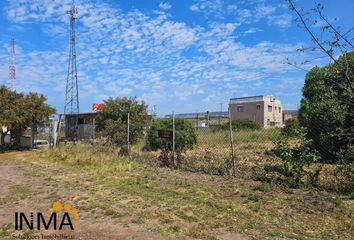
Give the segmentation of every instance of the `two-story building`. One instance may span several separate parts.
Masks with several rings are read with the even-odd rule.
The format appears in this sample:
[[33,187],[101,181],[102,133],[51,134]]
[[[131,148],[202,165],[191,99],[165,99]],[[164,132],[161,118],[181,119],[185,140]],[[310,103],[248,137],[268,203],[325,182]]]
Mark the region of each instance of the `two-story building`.
[[231,120],[244,119],[254,120],[260,124],[263,128],[272,127],[281,127],[283,124],[283,108],[281,102],[270,95],[265,96],[255,96],[235,98],[230,99],[229,108],[230,110]]

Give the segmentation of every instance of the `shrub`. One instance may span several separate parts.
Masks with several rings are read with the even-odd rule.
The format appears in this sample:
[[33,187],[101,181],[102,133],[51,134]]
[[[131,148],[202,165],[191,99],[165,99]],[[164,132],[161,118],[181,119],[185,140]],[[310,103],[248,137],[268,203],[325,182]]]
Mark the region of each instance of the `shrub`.
[[288,187],[297,188],[301,186],[303,182],[303,177],[307,176],[308,183],[316,185],[319,180],[319,175],[321,168],[319,168],[314,172],[308,171],[304,168],[320,161],[320,157],[319,153],[311,149],[311,140],[307,139],[303,129],[298,132],[300,138],[300,142],[296,145],[292,145],[283,137],[276,140],[274,149],[271,150],[270,153],[279,158],[282,162],[282,164],[268,164],[262,169],[255,169],[254,175],[255,179],[268,182],[275,182],[286,185]]
[[232,121],[232,128],[235,130],[257,130],[261,129],[261,127],[259,123],[253,120],[245,119],[240,119]]
[[[181,119],[177,118],[175,121],[175,151],[181,153],[182,153],[189,149],[193,148],[197,141],[197,137],[195,129],[191,123],[185,119]],[[155,119],[148,131],[147,136],[146,149],[151,150],[159,150],[157,149],[172,151],[172,141],[158,137],[158,130],[173,130],[172,123],[172,119],[168,118],[165,119]]]
[[287,136],[295,136],[300,127],[300,126],[299,122],[297,118],[290,118],[292,119],[288,119],[285,121],[285,125],[281,130],[282,133]]
[[[171,156],[172,146],[172,140],[160,138],[158,135],[158,130],[172,130],[173,128],[172,123],[173,125],[172,119],[168,118],[164,119],[155,119],[147,133],[147,139],[145,148],[148,150],[163,150],[161,156],[159,157],[160,161],[164,165],[170,166],[173,165],[169,160]],[[180,119],[176,118],[175,121],[175,150],[179,161],[181,157],[181,154],[189,149],[193,148],[197,141],[197,137],[195,129],[192,124],[188,121],[184,119]]]

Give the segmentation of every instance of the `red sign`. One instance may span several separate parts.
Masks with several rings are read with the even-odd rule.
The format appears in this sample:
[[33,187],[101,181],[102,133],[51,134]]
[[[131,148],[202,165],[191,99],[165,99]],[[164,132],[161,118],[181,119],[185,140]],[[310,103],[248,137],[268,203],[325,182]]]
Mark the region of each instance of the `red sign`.
[[93,104],[92,105],[92,109],[93,111],[97,111],[101,108],[105,106],[105,104],[99,103],[95,103]]

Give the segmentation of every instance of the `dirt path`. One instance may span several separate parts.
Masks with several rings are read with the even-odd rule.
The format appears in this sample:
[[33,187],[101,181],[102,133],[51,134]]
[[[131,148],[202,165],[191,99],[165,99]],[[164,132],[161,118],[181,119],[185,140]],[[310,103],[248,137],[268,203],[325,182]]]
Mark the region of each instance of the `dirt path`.
[[[58,184],[57,181],[49,181],[56,178],[60,183],[60,177],[65,177],[65,174],[59,174],[53,177],[52,173],[61,170],[49,165],[42,167],[21,163],[16,160],[30,153],[8,153],[0,155],[0,239],[12,239],[11,234],[22,234],[14,231],[14,216],[16,211],[26,212],[37,211],[49,211],[55,198],[67,199],[74,195],[86,195],[90,192],[80,191],[67,191]],[[166,239],[154,233],[148,231],[139,226],[134,225],[130,226],[123,226],[118,223],[113,223],[109,217],[96,220],[89,214],[83,214],[84,217],[80,219],[80,239],[93,239],[91,240],[103,239]],[[47,234],[60,233],[60,231],[54,232],[49,230],[41,232]],[[35,236],[41,233],[34,233]]]

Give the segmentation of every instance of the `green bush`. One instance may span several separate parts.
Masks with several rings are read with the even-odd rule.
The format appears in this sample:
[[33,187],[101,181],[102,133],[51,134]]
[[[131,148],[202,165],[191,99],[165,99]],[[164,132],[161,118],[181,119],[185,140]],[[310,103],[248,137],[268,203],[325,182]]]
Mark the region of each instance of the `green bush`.
[[298,130],[299,130],[300,126],[299,122],[297,118],[290,118],[292,119],[288,119],[285,121],[285,125],[281,130],[282,133],[287,136],[294,136],[296,135]]
[[149,130],[148,130],[145,149],[150,150],[163,150],[158,158],[158,163],[162,166],[173,167],[180,166],[182,158],[182,153],[191,148],[195,145],[197,141],[197,137],[195,129],[190,121],[183,119],[175,119],[175,151],[177,155],[177,159],[172,151],[173,147],[172,139],[166,139],[158,137],[158,130],[173,130],[173,124],[172,119],[168,118],[166,119],[156,119],[151,125]]
[[[193,148],[197,141],[197,137],[195,129],[192,124],[188,120],[176,118],[175,121],[175,150],[178,154],[184,152],[189,149]],[[173,130],[172,123],[172,118],[167,118],[165,119],[155,119],[147,133],[146,149],[151,150],[157,150],[159,149],[168,151],[172,151],[172,140],[160,138],[158,135],[158,130]]]
[[290,143],[283,137],[276,140],[274,148],[269,153],[279,158],[282,162],[282,164],[266,164],[263,169],[254,169],[254,179],[262,181],[279,183],[292,188],[299,188],[303,183],[303,179],[306,175],[309,184],[314,185],[318,184],[321,168],[316,169],[314,173],[305,169],[310,165],[320,161],[320,157],[319,153],[311,149],[311,140],[307,139],[303,129],[298,132],[300,140],[299,143],[295,145]]
[[261,127],[259,123],[253,120],[245,119],[240,119],[232,121],[232,129],[235,130],[257,130],[261,129]]

